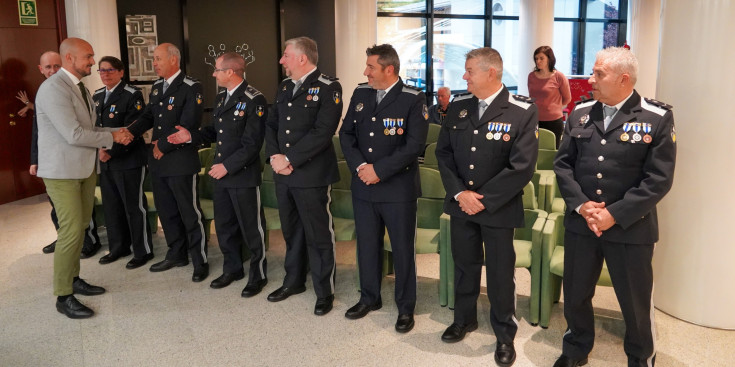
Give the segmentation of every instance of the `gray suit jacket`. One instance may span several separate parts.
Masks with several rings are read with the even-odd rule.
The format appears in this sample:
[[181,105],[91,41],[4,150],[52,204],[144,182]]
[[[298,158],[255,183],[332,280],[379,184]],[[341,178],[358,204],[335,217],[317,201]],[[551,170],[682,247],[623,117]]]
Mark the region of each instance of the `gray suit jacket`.
[[[88,111],[80,90],[64,72],[60,71],[43,82],[38,91],[36,99],[36,112],[38,128],[38,176],[43,178],[60,179],[81,179],[89,177],[95,168],[97,157],[97,148],[108,148],[113,146],[113,138],[110,129],[96,128],[95,123],[96,116],[93,108]],[[89,102],[93,104],[91,95],[87,92]]]

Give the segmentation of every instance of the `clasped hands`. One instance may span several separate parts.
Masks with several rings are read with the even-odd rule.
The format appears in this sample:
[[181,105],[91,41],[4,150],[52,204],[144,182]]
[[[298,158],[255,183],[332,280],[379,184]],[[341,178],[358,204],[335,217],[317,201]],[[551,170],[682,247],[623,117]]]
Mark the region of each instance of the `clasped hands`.
[[362,182],[367,185],[376,184],[381,181],[380,180],[376,173],[374,169],[374,164],[363,164],[357,168],[358,172],[358,176]]
[[462,211],[469,215],[474,215],[486,209],[480,200],[485,197],[477,192],[466,190],[457,195],[457,200]]
[[270,157],[270,164],[273,170],[276,174],[285,175],[290,175],[294,169],[290,162],[286,158],[285,154],[275,154]]
[[614,218],[607,209],[604,202],[587,201],[580,208],[579,213],[586,221],[589,229],[599,238],[602,234],[602,233],[612,227],[616,222]]

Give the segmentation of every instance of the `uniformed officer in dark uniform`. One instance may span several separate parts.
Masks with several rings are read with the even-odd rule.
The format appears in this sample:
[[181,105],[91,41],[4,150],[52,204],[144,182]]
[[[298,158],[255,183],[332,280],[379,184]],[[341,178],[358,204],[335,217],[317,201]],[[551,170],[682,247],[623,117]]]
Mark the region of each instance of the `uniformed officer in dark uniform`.
[[381,293],[383,241],[386,228],[390,237],[396,273],[395,298],[399,315],[394,329],[404,334],[414,327],[413,315],[416,302],[416,279],[415,246],[417,198],[421,195],[419,175],[418,157],[424,150],[428,128],[428,109],[424,93],[405,85],[399,77],[400,61],[396,51],[391,45],[383,44],[366,49],[367,59],[366,68],[363,74],[368,77],[368,83],[358,85],[353,94],[340,134],[340,141],[348,166],[353,174],[351,187],[357,236],[357,248],[361,294],[359,302],[344,314],[348,319],[358,319],[382,307]]
[[503,366],[513,365],[516,357],[513,341],[519,326],[515,314],[516,293],[514,277],[515,255],[513,244],[514,228],[524,227],[524,216],[522,198],[523,187],[532,179],[538,153],[537,128],[537,109],[527,97],[511,95],[502,83],[503,61],[497,50],[485,47],[467,52],[464,77],[470,94],[459,95],[451,103],[437,143],[436,153],[443,182],[447,193],[444,209],[451,217],[451,246],[455,264],[455,300],[454,323],[442,334],[442,340],[449,343],[461,341],[466,333],[477,329],[477,300],[480,291],[481,269],[485,260],[488,297],[491,305],[490,322],[497,339],[495,362]]
[[316,42],[305,36],[286,41],[286,47],[280,62],[289,77],[279,85],[273,108],[268,117],[266,133],[266,151],[275,174],[276,191],[282,228],[287,247],[284,266],[286,275],[282,286],[267,297],[269,301],[276,302],[305,291],[306,274],[309,266],[317,299],[314,314],[324,315],[332,309],[336,268],[335,255],[335,242],[332,218],[329,209],[329,193],[331,184],[339,180],[336,156],[332,140],[338,126],[342,111],[342,88],[337,79],[321,74],[317,67],[318,55]]
[[[114,144],[111,149],[100,149],[99,156],[101,173],[99,178],[110,252],[99,259],[100,264],[108,264],[128,255],[133,252],[134,256],[125,267],[131,269],[142,266],[153,257],[151,235],[151,230],[147,223],[147,200],[143,191],[143,181],[145,177],[146,165],[145,141],[139,136],[128,145]],[[99,63],[100,77],[105,87],[98,89],[93,96],[97,117],[96,125],[102,127],[123,127],[129,125],[142,114],[145,105],[142,94],[139,89],[126,84],[122,79],[124,75],[124,65],[121,60],[111,56],[104,56]]]
[[151,266],[150,270],[156,272],[168,270],[174,267],[188,265],[187,250],[194,264],[193,282],[201,282],[209,275],[206,241],[197,187],[198,173],[201,169],[196,147],[191,144],[170,144],[166,138],[177,131],[176,126],[182,126],[191,131],[199,128],[202,115],[202,104],[201,83],[183,74],[180,69],[180,52],[173,44],[165,43],[155,48],[154,55],[154,70],[162,78],[155,82],[143,115],[129,126],[130,131],[137,137],[152,127],[152,148],[148,161],[153,186],[154,198],[169,249],[165,259]]
[[562,355],[553,366],[580,366],[587,363],[587,357],[593,346],[595,333],[592,296],[605,260],[626,325],[624,349],[628,357],[628,366],[652,366],[655,362],[655,342],[652,293],[653,283],[652,260],[654,244],[658,239],[658,230],[656,205],[670,189],[673,181],[676,153],[674,121],[670,106],[654,100],[642,99],[634,89],[639,64],[631,51],[621,47],[599,50],[590,80],[595,101],[580,102],[569,116],[560,148],[554,166],[560,191],[567,205],[565,218],[564,297],[564,314],[569,328],[564,335]]
[[[97,231],[97,224],[95,218],[95,212],[93,208],[91,220],[88,227],[85,229],[84,244],[80,256],[82,259],[94,256],[101,246],[99,237]],[[47,51],[41,55],[38,66],[41,73],[46,79],[53,75],[60,70],[62,61],[60,55],[54,51]],[[32,129],[31,154],[29,172],[31,175],[36,176],[38,167],[38,129],[36,116],[34,111]],[[50,214],[54,226],[58,231],[59,225],[54,205],[49,196],[48,200],[52,208]],[[47,245],[42,248],[42,252],[46,254],[55,252],[56,239],[51,244]],[[29,109],[34,110],[33,103],[27,100],[26,104]]]
[[224,259],[223,274],[211,282],[211,288],[222,288],[244,277],[242,254],[245,244],[252,255],[250,259],[249,281],[242,293],[242,297],[250,297],[259,293],[267,282],[267,264],[265,256],[265,221],[260,203],[260,190],[262,166],[259,153],[264,140],[267,102],[263,95],[244,80],[245,62],[242,56],[230,51],[217,57],[213,75],[224,90],[217,95],[211,124],[191,132],[182,127],[180,132],[168,137],[169,142],[179,144],[191,140],[194,145],[217,142],[213,165],[208,173],[214,180],[214,213],[217,236]]

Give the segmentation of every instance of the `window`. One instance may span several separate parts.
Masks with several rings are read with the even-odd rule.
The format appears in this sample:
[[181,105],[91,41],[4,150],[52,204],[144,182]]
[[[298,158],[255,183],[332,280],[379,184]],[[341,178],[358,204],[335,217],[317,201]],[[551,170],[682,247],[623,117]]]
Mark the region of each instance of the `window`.
[[391,1],[378,0],[378,18],[377,23],[378,43],[390,43],[395,47],[401,60],[401,68],[400,75],[406,83],[423,89],[432,100],[438,87],[447,86],[455,93],[466,91],[466,84],[462,77],[464,73],[465,54],[472,49],[487,46],[498,49],[504,61],[504,70],[503,81],[510,90],[517,90],[519,78],[517,40],[519,35],[518,22],[520,0],[431,0],[421,1],[413,0]]
[[626,42],[627,0],[555,0],[554,5],[555,16],[554,31],[554,50],[557,61],[557,69],[568,75],[590,75],[595,61],[595,56],[598,51],[604,48],[614,46],[621,46]]

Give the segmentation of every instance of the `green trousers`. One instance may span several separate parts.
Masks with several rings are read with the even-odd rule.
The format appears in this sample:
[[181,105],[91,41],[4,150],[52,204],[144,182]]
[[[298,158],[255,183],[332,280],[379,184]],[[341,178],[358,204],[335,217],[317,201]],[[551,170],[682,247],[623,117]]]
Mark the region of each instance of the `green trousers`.
[[96,171],[91,174],[87,179],[52,179],[44,178],[44,183],[48,194],[54,204],[58,219],[59,226],[54,256],[54,295],[63,296],[73,294],[72,284],[73,278],[79,276],[80,266],[80,255],[84,240],[84,232],[90,222],[94,203],[94,191],[96,183]]

